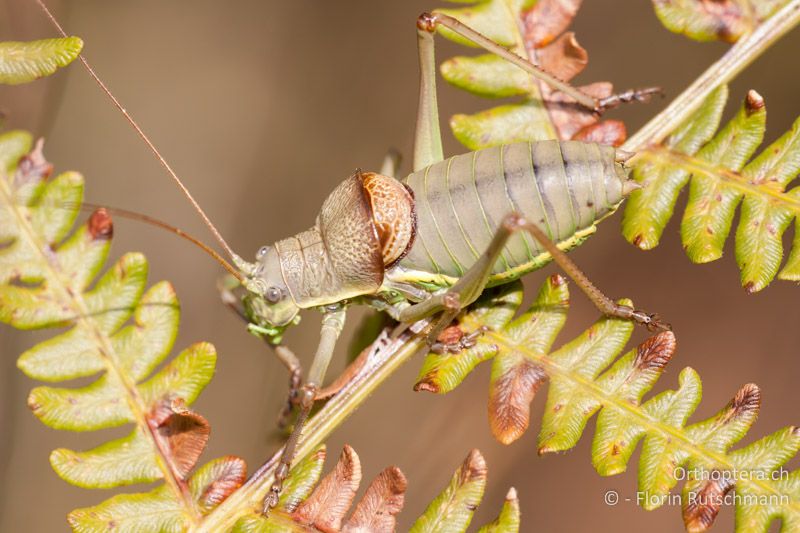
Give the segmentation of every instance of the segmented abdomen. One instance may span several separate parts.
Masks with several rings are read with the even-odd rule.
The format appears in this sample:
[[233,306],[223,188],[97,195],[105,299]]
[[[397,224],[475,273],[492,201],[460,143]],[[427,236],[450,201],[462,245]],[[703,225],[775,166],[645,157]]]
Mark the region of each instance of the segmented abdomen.
[[[417,232],[412,248],[399,264],[402,269],[456,278],[461,276],[486,249],[503,218],[511,212],[520,213],[537,224],[556,242],[570,244],[591,232],[595,222],[613,211],[623,198],[623,183],[628,179],[624,170],[615,160],[614,148],[596,144],[573,141],[542,141],[518,143],[490,148],[453,157],[411,174],[404,180],[414,192],[417,218]],[[495,283],[504,275],[538,268],[547,260],[541,245],[528,235],[517,235],[511,239],[494,268]]]

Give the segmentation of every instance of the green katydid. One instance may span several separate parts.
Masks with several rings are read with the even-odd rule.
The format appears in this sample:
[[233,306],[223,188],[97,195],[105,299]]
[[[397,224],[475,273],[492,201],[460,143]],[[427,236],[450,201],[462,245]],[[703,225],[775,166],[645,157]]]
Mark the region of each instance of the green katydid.
[[[312,228],[259,250],[252,264],[234,253],[167,162],[82,57],[84,65],[162,163],[232,260],[234,266],[199,241],[160,221],[121,210],[115,212],[161,226],[193,241],[219,261],[245,289],[245,295],[237,300],[227,285],[223,290],[224,301],[248,321],[250,331],[267,340],[292,373],[292,404],[299,405],[299,413],[275,473],[274,483],[265,500],[264,511],[275,505],[292,462],[302,430],[326,374],[349,305],[361,303],[385,311],[402,325],[432,319],[425,333],[431,350],[456,352],[473,344],[480,331],[465,336],[455,343],[438,342],[439,334],[465,307],[474,302],[487,287],[507,283],[554,260],[605,315],[629,319],[653,329],[669,329],[657,316],[616,303],[602,293],[564,253],[590,237],[599,221],[613,213],[628,193],[639,186],[629,179],[625,163],[632,155],[607,146],[579,141],[546,141],[513,143],[444,159],[437,108],[433,35],[441,25],[514,64],[597,113],[623,102],[647,100],[657,89],[629,91],[598,100],[561,81],[448,15],[423,13],[417,21],[421,78],[412,174],[398,180],[390,158],[380,173],[355,171],[327,197]],[[297,357],[280,341],[286,328],[297,322],[301,310],[314,308],[323,311],[321,338],[309,371],[303,383]]]

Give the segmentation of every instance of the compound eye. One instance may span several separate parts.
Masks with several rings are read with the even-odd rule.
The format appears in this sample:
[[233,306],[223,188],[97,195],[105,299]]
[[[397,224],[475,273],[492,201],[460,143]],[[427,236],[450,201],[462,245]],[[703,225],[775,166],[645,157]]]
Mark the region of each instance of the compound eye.
[[269,250],[269,246],[262,246],[257,252],[256,257],[257,259],[261,259],[266,256]]
[[274,304],[281,300],[283,295],[281,289],[273,286],[268,288],[265,294],[267,301]]

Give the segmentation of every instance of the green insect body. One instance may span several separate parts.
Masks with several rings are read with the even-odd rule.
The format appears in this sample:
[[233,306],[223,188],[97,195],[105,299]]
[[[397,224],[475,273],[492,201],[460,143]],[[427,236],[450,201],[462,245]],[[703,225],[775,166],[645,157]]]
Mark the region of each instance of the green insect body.
[[[609,316],[632,320],[649,328],[668,328],[656,316],[613,301],[600,291],[563,252],[580,244],[594,232],[597,222],[613,213],[628,193],[639,186],[629,180],[624,163],[631,155],[597,143],[553,140],[502,145],[449,158],[443,154],[437,104],[433,34],[440,24],[513,64],[596,113],[624,101],[643,100],[658,90],[631,91],[599,100],[571,87],[453,18],[440,13],[423,13],[416,22],[420,63],[420,97],[414,143],[413,172],[403,180],[394,179],[394,164],[386,164],[383,174],[358,171],[338,185],[326,199],[312,228],[259,250],[253,264],[231,253],[247,293],[238,312],[250,322],[250,330],[269,341],[292,374],[292,383],[300,382],[299,360],[280,340],[285,329],[299,320],[299,310],[315,308],[323,312],[320,340],[304,383],[293,388],[285,415],[299,405],[298,421],[280,459],[273,484],[263,503],[265,512],[277,504],[305,422],[323,381],[344,323],[348,305],[365,302],[425,336],[430,351],[455,353],[474,345],[487,328],[461,334],[458,339],[439,336],[464,308],[476,300],[486,287],[508,283],[554,259],[600,311]],[[236,301],[224,293],[225,302]]]
[[[595,231],[597,222],[614,212],[632,186],[612,147],[575,141],[539,141],[503,145],[452,157],[411,174],[404,180],[414,192],[417,220],[417,232],[411,249],[398,265],[386,272],[387,279],[420,286],[429,291],[452,286],[487,248],[503,219],[513,211],[539,225],[562,250],[568,250],[580,244]],[[551,259],[539,243],[526,234],[518,234],[511,238],[489,279],[488,286],[504,284],[541,267]]]
[[[597,222],[612,213],[633,187],[613,147],[577,141],[541,141],[510,144],[455,156],[422,169],[400,180],[374,173],[358,173],[346,179],[327,197],[313,228],[260,250],[249,276],[250,301],[248,307],[254,323],[265,328],[280,328],[293,322],[300,309],[331,306],[366,296],[394,299],[393,303],[415,302],[453,285],[487,248],[504,217],[513,211],[540,226],[562,250],[574,248],[594,232]],[[509,282],[548,263],[550,256],[531,236],[520,233],[511,238],[489,276],[488,286]]]

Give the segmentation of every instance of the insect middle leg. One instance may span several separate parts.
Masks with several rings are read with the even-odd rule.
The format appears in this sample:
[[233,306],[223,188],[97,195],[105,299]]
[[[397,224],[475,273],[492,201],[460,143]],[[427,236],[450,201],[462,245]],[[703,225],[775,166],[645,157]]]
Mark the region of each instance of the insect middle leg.
[[436,71],[433,36],[438,26],[443,26],[478,45],[488,51],[510,62],[551,87],[564,93],[586,108],[599,113],[623,103],[638,101],[643,103],[656,94],[661,94],[661,89],[656,87],[624,91],[601,99],[591,96],[493,41],[467,25],[450,16],[439,13],[422,13],[417,20],[418,44],[421,76],[420,87],[420,104],[417,119],[416,141],[414,151],[414,171],[444,159],[443,155],[438,116],[435,79]]
[[396,318],[404,323],[411,323],[442,311],[441,317],[435,322],[428,335],[428,343],[432,348],[443,349],[436,341],[439,335],[464,308],[476,300],[484,290],[493,268],[509,239],[518,231],[526,231],[544,247],[554,260],[587,296],[598,309],[607,316],[632,320],[652,330],[667,330],[671,328],[656,315],[614,302],[595,286],[573,261],[537,226],[520,215],[513,213],[505,217],[485,252],[477,260],[451,288],[424,301],[400,310]]

